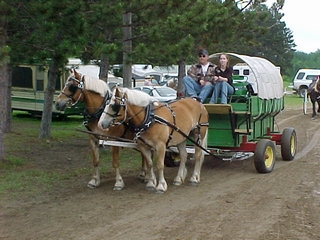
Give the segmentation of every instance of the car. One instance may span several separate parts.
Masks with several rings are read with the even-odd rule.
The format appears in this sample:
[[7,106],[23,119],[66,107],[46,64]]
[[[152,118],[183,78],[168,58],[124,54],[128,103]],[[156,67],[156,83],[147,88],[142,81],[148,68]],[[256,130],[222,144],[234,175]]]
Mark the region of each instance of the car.
[[308,88],[308,87],[312,81],[316,79],[320,74],[320,69],[299,69],[299,70],[296,74],[293,81],[293,91],[297,93],[300,96],[298,97],[303,97]]
[[138,86],[140,87],[135,87],[134,89],[146,92],[149,95],[154,97],[161,102],[167,102],[173,100],[177,98],[177,91],[172,88],[164,86]]

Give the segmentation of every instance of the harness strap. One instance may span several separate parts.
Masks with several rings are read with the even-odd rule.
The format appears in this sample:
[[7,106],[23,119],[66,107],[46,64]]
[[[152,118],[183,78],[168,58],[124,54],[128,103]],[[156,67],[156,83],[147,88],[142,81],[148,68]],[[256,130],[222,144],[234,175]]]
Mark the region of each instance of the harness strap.
[[[170,123],[164,119],[156,115],[155,114],[155,119],[158,123],[166,125],[170,127],[174,130],[181,134],[183,136],[188,140],[206,152],[211,155],[211,152],[206,149],[203,147],[197,142],[190,137],[182,131],[177,127],[174,125]],[[202,126],[206,126],[209,124],[207,123],[203,123],[199,125],[198,126],[198,127]]]

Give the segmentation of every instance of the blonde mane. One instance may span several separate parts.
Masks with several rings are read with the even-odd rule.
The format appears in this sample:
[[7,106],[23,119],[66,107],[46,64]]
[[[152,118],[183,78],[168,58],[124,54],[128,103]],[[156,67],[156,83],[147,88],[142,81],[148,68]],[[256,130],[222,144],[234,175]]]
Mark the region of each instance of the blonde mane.
[[94,91],[94,92],[98,93],[103,97],[105,97],[106,93],[111,90],[110,89],[105,81],[95,78],[93,78],[87,75],[85,75],[83,76],[84,80],[84,83],[86,90]]
[[[125,88],[119,88],[119,89],[122,94],[126,94],[128,99],[127,99],[129,103],[138,106],[142,106],[142,107],[146,106],[152,102],[157,102],[159,101],[155,98],[142,91],[133,89]],[[116,89],[115,89],[112,95],[115,96],[115,93]]]

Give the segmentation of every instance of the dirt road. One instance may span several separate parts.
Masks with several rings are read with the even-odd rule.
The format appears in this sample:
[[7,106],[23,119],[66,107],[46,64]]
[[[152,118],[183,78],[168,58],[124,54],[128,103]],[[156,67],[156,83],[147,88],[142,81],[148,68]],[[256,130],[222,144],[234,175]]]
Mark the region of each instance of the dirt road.
[[[303,240],[320,239],[320,168],[319,164],[320,142],[320,117],[312,121],[309,115],[303,115],[301,110],[288,109],[276,116],[278,126],[281,132],[285,127],[294,127],[297,133],[298,143],[298,153],[292,162],[281,161],[280,147],[277,146],[277,159],[275,168],[271,174],[260,174],[256,172],[252,159],[235,162],[225,162],[211,157],[207,157],[202,168],[201,183],[196,187],[185,184],[181,186],[171,185],[178,168],[165,168],[165,175],[169,185],[166,194],[158,195],[144,190],[144,184],[136,178],[136,173],[123,175],[126,186],[123,191],[112,191],[114,175],[103,177],[100,188],[90,190],[85,184],[90,180],[89,165],[87,175],[78,177],[76,181],[64,183],[61,187],[33,198],[14,199],[4,198],[0,200],[1,211],[0,220],[0,239],[91,239],[115,239],[119,240],[136,239],[178,239],[182,240],[223,239],[227,240],[232,239],[296,239]],[[189,178],[191,173],[191,163],[189,163]]]

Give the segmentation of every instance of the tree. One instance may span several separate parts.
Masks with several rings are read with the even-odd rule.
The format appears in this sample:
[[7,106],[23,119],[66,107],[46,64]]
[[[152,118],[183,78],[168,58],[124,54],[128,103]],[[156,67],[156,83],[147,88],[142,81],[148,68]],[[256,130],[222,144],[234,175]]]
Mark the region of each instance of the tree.
[[122,23],[122,13],[123,1],[114,0],[105,8],[106,2],[103,0],[98,0],[87,3],[85,12],[84,13],[86,21],[85,27],[87,32],[86,37],[87,43],[80,56],[85,62],[95,59],[100,67],[99,78],[107,81],[109,68],[111,64],[122,62],[122,56],[120,55],[122,42],[122,29],[121,31]]
[[9,48],[7,44],[7,30],[8,26],[7,23],[10,13],[10,9],[8,5],[2,0],[0,0],[0,160],[4,160],[4,133],[9,132],[11,128],[10,113],[11,104],[10,91],[10,83],[8,74]]
[[48,80],[48,84],[45,91],[45,100],[40,129],[39,138],[50,138],[50,128],[52,117],[52,108],[55,89],[55,82],[61,73],[61,69],[64,67],[68,57],[79,54],[79,49],[85,44],[84,34],[85,36],[84,27],[85,20],[83,14],[83,2],[74,0],[65,0],[53,1],[41,1],[19,2],[17,10],[19,18],[15,18],[11,23],[11,32],[10,45],[12,48],[12,59],[16,62],[26,58],[44,63],[50,59],[50,66]]

